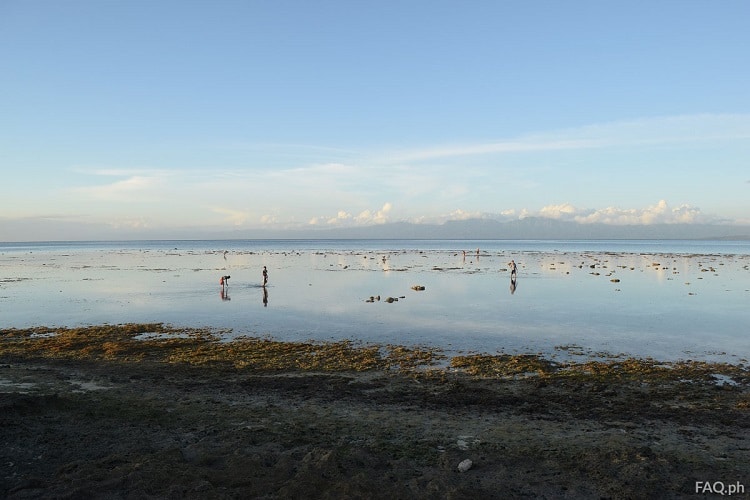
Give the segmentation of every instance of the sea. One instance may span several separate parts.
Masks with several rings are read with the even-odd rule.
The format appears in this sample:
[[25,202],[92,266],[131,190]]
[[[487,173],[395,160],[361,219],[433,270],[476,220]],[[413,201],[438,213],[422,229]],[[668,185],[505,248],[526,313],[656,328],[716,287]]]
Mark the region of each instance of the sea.
[[[750,349],[750,241],[635,240],[189,240],[38,242],[0,243],[0,328],[57,327],[129,323],[165,323],[176,327],[213,329],[226,341],[247,336],[299,341],[332,341],[346,339],[366,344],[424,346],[443,350],[447,353],[536,353],[552,359],[604,358],[631,356],[668,361],[695,360],[748,363]],[[510,261],[517,264],[517,277],[511,278]],[[264,265],[269,277],[266,287],[261,280]]]

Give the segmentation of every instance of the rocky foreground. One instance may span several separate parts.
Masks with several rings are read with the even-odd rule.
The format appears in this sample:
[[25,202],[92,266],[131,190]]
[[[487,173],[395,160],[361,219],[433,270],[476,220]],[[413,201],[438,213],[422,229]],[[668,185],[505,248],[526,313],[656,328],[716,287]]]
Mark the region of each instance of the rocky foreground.
[[223,343],[218,332],[174,328],[158,324],[59,329],[0,330],[0,495],[4,498],[547,498],[711,498],[720,484],[740,498],[750,496],[750,371],[746,366],[690,362],[665,364],[649,360],[615,359],[574,364],[554,363],[536,356],[482,355],[448,357],[429,349],[337,343],[289,343],[256,338]]

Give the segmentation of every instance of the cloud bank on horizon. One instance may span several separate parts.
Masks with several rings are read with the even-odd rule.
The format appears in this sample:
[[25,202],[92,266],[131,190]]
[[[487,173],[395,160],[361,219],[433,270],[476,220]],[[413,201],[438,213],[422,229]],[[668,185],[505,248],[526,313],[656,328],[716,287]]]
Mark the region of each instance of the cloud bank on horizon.
[[616,13],[590,3],[519,6],[479,1],[469,8],[459,3],[385,3],[367,7],[332,1],[325,10],[300,2],[197,5],[81,2],[65,7],[55,3],[10,1],[0,11],[0,60],[9,78],[0,80],[0,108],[9,119],[0,121],[0,241],[43,239],[51,223],[64,223],[86,238],[127,236],[137,231],[180,229],[202,235],[217,230],[233,230],[361,227],[395,222],[432,223],[479,218],[507,220],[542,217],[588,224],[704,223],[750,225],[750,72],[745,53],[750,37],[744,25],[750,4],[730,1],[719,5],[651,5],[647,16],[632,4]]

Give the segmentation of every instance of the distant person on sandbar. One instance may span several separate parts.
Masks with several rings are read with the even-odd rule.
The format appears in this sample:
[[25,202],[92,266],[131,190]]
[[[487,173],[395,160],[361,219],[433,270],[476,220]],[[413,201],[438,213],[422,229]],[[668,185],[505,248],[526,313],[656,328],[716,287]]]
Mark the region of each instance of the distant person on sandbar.
[[263,266],[262,276],[263,278],[263,285],[261,286],[265,287],[268,281],[268,272],[266,266]]
[[516,279],[517,275],[517,266],[514,260],[511,260],[510,264],[509,264],[511,272],[511,279],[514,280]]

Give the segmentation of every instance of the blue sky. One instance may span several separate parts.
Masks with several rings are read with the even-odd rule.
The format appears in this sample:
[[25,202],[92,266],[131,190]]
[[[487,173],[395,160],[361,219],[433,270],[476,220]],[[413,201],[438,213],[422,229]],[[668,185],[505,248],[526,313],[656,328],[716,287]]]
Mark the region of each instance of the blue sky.
[[433,223],[477,217],[508,219],[539,215],[567,220],[613,223],[702,222],[750,224],[750,9],[748,1],[536,1],[522,2],[488,1],[71,1],[0,0],[0,241],[54,238],[53,226],[63,225],[81,238],[126,237],[138,230],[227,230],[252,231],[260,228],[341,227],[404,221]]

